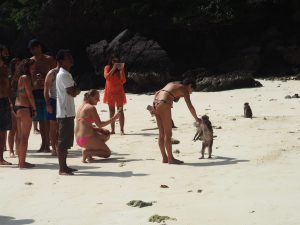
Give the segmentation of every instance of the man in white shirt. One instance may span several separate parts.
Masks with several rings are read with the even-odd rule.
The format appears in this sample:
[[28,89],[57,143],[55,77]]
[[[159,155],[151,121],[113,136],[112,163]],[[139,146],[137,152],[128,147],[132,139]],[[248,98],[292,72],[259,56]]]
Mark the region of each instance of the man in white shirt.
[[68,167],[66,162],[68,150],[73,146],[74,138],[74,128],[75,108],[74,99],[80,92],[76,87],[75,83],[70,72],[70,70],[73,65],[73,58],[71,52],[68,50],[63,49],[58,51],[56,58],[59,63],[60,67],[59,71],[56,77],[57,103],[57,109],[56,116],[58,123],[59,128],[58,147],[57,151],[58,155],[59,167],[59,175],[74,175],[73,172],[78,170]]

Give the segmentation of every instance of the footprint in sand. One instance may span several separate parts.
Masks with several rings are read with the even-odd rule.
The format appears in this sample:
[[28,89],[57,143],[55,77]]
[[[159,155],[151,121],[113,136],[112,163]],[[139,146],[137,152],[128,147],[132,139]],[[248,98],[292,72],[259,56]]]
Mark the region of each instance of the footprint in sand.
[[171,144],[179,144],[181,142],[179,140],[175,139],[172,138],[171,142],[173,143]]
[[214,129],[222,129],[222,127],[220,126],[213,126]]
[[123,167],[127,164],[125,162],[121,162],[119,165],[119,167]]

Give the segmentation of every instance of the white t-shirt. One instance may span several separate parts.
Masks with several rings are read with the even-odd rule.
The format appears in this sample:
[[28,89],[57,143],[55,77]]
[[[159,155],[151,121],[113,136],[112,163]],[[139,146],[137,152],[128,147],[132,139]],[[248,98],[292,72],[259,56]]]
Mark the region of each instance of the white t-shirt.
[[58,118],[75,117],[75,110],[74,97],[68,94],[66,88],[72,87],[75,83],[73,79],[71,74],[68,71],[61,67],[58,72],[56,77],[56,81],[57,101],[57,108],[56,117]]

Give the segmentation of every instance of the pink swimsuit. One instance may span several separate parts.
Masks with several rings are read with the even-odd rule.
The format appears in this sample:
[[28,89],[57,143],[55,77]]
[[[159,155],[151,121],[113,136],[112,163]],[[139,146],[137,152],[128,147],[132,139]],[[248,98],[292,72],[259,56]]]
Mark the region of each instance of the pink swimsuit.
[[[89,140],[93,135],[88,135],[90,136],[80,137],[76,138],[76,141],[79,146],[84,148]],[[86,122],[91,123],[91,124],[95,122],[96,121],[92,118],[86,118],[82,117],[77,119],[78,121],[82,120]]]
[[92,136],[93,135],[89,136],[83,137],[78,137],[76,140],[76,141],[79,146],[84,148],[89,140]]

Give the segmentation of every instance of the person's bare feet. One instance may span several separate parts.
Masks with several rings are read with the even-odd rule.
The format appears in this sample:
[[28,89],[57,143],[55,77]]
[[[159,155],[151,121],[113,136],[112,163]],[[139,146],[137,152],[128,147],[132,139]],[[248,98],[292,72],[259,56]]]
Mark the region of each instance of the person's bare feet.
[[115,134],[115,131],[111,131],[110,134]]
[[71,167],[67,167],[67,169],[66,170],[70,172],[74,172],[78,171],[78,169],[72,168]]
[[125,135],[124,131],[120,131],[121,136],[122,135]]
[[170,164],[183,164],[184,162],[180,160],[173,158],[174,159],[169,159],[168,162]]
[[74,173],[70,171],[59,171],[59,175],[67,176],[74,175]]
[[34,129],[34,134],[40,134],[40,130],[36,129]]
[[12,163],[8,162],[3,159],[3,160],[0,161],[0,165],[12,165]]
[[91,163],[96,159],[92,158],[89,158],[91,159],[83,159],[82,162],[85,163]]
[[15,156],[14,152],[10,152],[10,158],[16,158],[16,154]]
[[164,158],[163,158],[162,162],[164,163],[168,163],[168,158],[166,157]]
[[90,162],[95,160],[90,153],[87,157],[87,161]]
[[85,163],[89,163],[93,160],[95,159],[91,156],[92,155],[88,153],[87,150],[84,150],[82,153],[82,162]]

